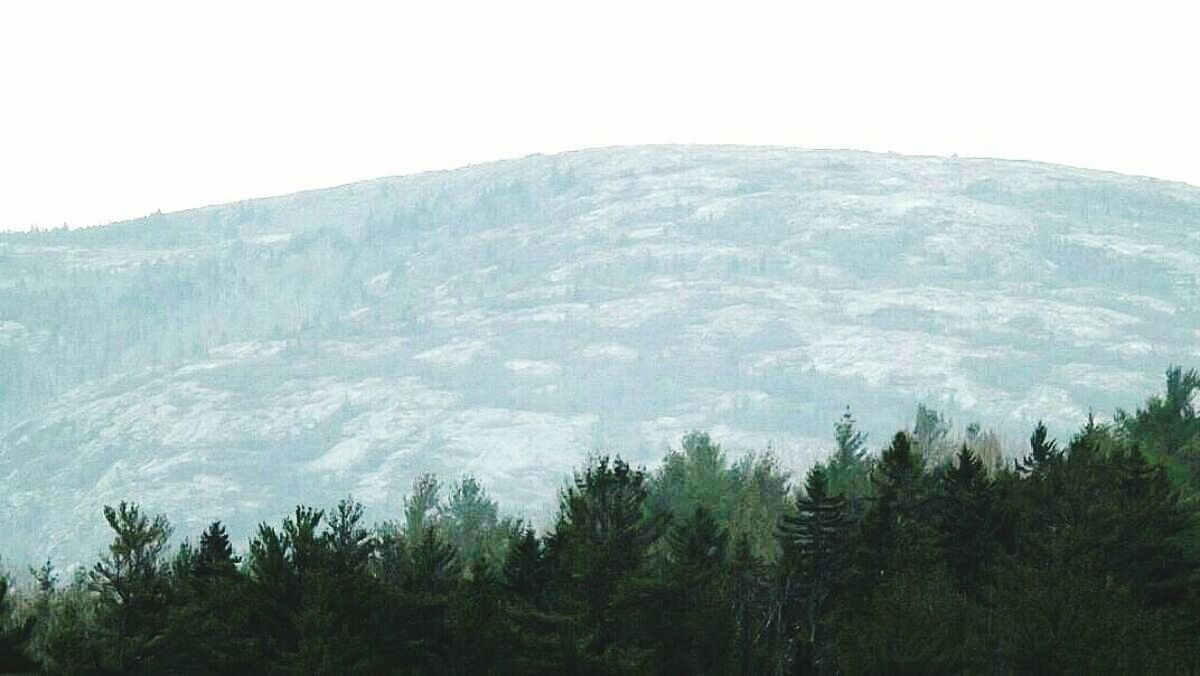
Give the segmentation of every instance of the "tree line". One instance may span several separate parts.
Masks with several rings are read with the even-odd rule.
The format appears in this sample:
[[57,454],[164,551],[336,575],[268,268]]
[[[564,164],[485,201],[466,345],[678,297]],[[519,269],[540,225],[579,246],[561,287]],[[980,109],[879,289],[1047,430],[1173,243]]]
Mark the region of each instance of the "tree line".
[[99,560],[65,580],[49,564],[32,571],[33,584],[15,591],[0,578],[0,671],[133,674],[270,673],[542,674],[1179,673],[1200,670],[1200,591],[1196,504],[1200,429],[1195,404],[1200,375],[1172,367],[1165,392],[1104,424],[1090,417],[1078,432],[1060,444],[1040,423],[1020,453],[997,455],[994,437],[972,430],[947,453],[946,426],[938,414],[923,408],[913,431],[899,431],[874,453],[848,410],[835,428],[836,451],[794,483],[769,452],[732,459],[706,433],[691,433],[652,470],[634,467],[617,457],[595,456],[564,485],[553,520],[544,530],[502,515],[482,484],[468,476],[447,486],[431,475],[417,479],[398,519],[368,525],[362,506],[349,498],[326,510],[301,505],[278,524],[261,524],[244,551],[236,551],[220,522],[172,547],[168,520],[126,502],[103,510],[114,540]]

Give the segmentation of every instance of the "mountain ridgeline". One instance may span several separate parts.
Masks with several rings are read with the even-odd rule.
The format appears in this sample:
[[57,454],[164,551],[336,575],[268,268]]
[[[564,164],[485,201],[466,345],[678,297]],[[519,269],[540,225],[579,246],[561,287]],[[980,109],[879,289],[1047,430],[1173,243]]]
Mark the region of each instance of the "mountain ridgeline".
[[1039,419],[1064,439],[1092,409],[1106,414],[1157,385],[1164,364],[1194,362],[1200,354],[1200,189],[1160,181],[1032,163],[744,147],[648,147],[595,150],[517,160],[173,213],[93,228],[0,235],[0,550],[9,561],[71,563],[93,559],[107,538],[95,519],[104,506],[135,498],[146,511],[168,513],[182,533],[221,519],[235,543],[247,542],[258,524],[301,503],[324,505],[350,494],[372,512],[387,513],[422,475],[475,476],[508,512],[545,527],[557,514],[556,489],[591,452],[619,451],[633,464],[654,462],[689,429],[704,429],[734,454],[771,447],[783,466],[802,472],[828,451],[828,432],[851,403],[878,439],[908,425],[917,402],[980,434],[1022,440]]

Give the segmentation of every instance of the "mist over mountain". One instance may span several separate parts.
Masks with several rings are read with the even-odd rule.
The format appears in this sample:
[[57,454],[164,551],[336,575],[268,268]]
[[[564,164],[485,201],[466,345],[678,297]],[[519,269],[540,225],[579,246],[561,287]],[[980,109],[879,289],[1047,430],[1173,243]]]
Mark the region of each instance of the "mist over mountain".
[[541,156],[179,212],[88,229],[0,235],[0,553],[15,561],[88,559],[106,540],[100,506],[131,498],[167,515],[187,534],[220,517],[238,539],[302,501],[324,506],[350,493],[380,516],[397,513],[413,477],[431,471],[448,480],[470,472],[510,511],[537,520],[548,513],[555,486],[593,450],[609,450],[648,464],[688,429],[705,429],[733,451],[772,447],[788,466],[801,469],[831,446],[833,425],[848,404],[876,439],[910,422],[915,401],[927,402],[961,424],[978,421],[1019,441],[1043,415],[1053,430],[1074,430],[1092,407],[1102,416],[1156,388],[1167,365],[1200,359],[1200,189],[1180,184],[1034,163],[747,147],[635,147]]

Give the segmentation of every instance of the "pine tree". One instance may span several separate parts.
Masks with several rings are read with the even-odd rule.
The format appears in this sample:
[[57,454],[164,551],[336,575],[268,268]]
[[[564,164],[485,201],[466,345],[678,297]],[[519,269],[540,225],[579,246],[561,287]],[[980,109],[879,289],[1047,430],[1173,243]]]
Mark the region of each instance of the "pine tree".
[[517,637],[506,617],[502,582],[496,568],[482,553],[478,553],[470,562],[466,572],[466,580],[462,583],[459,593],[455,594],[451,621],[455,634],[455,645],[451,653],[452,670],[456,673],[471,674],[484,673],[502,664]]
[[869,478],[871,467],[866,448],[867,434],[858,430],[850,410],[848,406],[835,428],[836,449],[826,465],[826,474],[830,493],[845,496],[853,512],[857,512],[860,501],[870,494],[870,483]]
[[1039,420],[1030,439],[1031,452],[1017,463],[1018,472],[1022,474],[1033,474],[1043,470],[1051,463],[1056,462],[1061,456],[1057,446],[1057,442],[1053,440],[1048,440],[1048,433],[1044,424]]
[[541,541],[531,527],[525,527],[511,538],[503,568],[503,577],[506,588],[520,598],[533,599],[545,585],[547,570]]
[[325,547],[317,531],[325,512],[304,506],[296,506],[292,516],[285,518],[279,531],[266,524],[260,525],[257,536],[251,541],[247,567],[249,575],[248,595],[252,600],[251,624],[257,627],[261,638],[259,659],[299,669],[312,665],[314,658],[312,650],[321,646],[319,642],[314,646],[313,608],[317,604]]
[[322,537],[328,548],[330,561],[334,574],[350,579],[363,576],[378,547],[378,541],[363,524],[364,507],[360,504],[348,498],[339,502],[332,512],[328,524],[328,530]]
[[1109,457],[1108,499],[1104,504],[1110,512],[1109,527],[1093,535],[1103,546],[1103,562],[1122,577],[1140,602],[1151,608],[1179,606],[1188,598],[1188,582],[1197,569],[1197,561],[1184,550],[1194,533],[1192,508],[1185,503],[1179,490],[1171,485],[1163,467],[1151,465],[1137,445],[1114,451]]
[[414,479],[412,493],[404,499],[405,531],[411,535],[419,535],[432,520],[437,518],[440,508],[440,499],[441,484],[433,474],[426,474]]
[[742,535],[735,540],[730,563],[728,596],[734,624],[732,666],[732,673],[748,676],[757,672],[765,666],[758,643],[763,634],[765,619],[768,614],[764,597],[768,586],[765,576],[765,566],[755,556],[747,535]]
[[563,591],[576,599],[582,613],[574,641],[582,641],[582,655],[593,663],[593,668],[622,670],[634,668],[640,657],[632,644],[620,645],[618,641],[628,626],[618,602],[625,586],[643,565],[649,547],[661,534],[661,524],[643,519],[647,493],[645,472],[633,469],[619,458],[601,457],[589,465],[561,495],[559,513],[549,548],[558,583],[564,586]]
[[997,549],[996,534],[1000,524],[996,507],[993,487],[981,460],[964,444],[952,465],[943,472],[940,479],[940,499],[938,521],[938,538],[942,556],[960,592],[976,594],[986,581],[985,573]]
[[507,540],[506,523],[501,523],[498,506],[489,496],[481,484],[473,476],[467,476],[453,486],[445,511],[445,528],[449,540],[465,561],[472,561],[482,556],[488,558],[499,557]]
[[865,446],[867,438],[867,434],[856,429],[855,421],[848,405],[840,420],[835,426],[835,438],[837,445],[833,460],[841,464],[848,465],[864,461],[866,454]]
[[1166,371],[1166,392],[1151,397],[1144,407],[1140,407],[1132,414],[1118,410],[1116,421],[1120,431],[1129,442],[1138,444],[1143,450],[1164,462],[1184,467],[1193,485],[1200,482],[1200,413],[1196,411],[1195,403],[1200,395],[1200,372],[1193,370],[1184,371],[1180,366],[1173,366]]
[[31,617],[15,621],[11,616],[10,599],[8,599],[9,581],[7,577],[0,575],[0,673],[35,672],[38,668],[27,651],[34,628],[35,619]]
[[863,517],[859,559],[862,573],[866,574],[868,580],[877,580],[908,566],[920,566],[926,563],[928,539],[927,521],[929,506],[922,458],[915,453],[906,432],[898,432],[873,469],[871,477],[874,499]]
[[657,650],[656,663],[658,673],[685,673],[722,672],[727,669],[734,627],[731,607],[727,600],[724,582],[729,562],[729,533],[719,525],[711,512],[703,506],[696,506],[690,516],[671,528],[666,537],[667,556],[653,583],[654,593],[648,596],[651,623],[655,628]]
[[115,535],[108,554],[91,569],[90,588],[97,593],[102,617],[99,628],[104,644],[102,663],[109,669],[140,672],[152,670],[164,642],[164,633],[167,622],[169,580],[163,554],[172,530],[164,516],[145,516],[136,504],[121,502],[117,508],[104,506],[104,517]]
[[410,566],[408,579],[406,583],[410,589],[442,594],[451,591],[462,576],[462,563],[458,553],[450,543],[446,542],[435,526],[427,525],[418,533],[418,537],[410,544],[409,551]]
[[292,516],[284,519],[282,527],[292,585],[289,612],[291,643],[285,645],[278,656],[279,662],[287,669],[307,673],[334,673],[330,651],[336,648],[330,636],[333,620],[322,604],[325,591],[328,549],[318,529],[325,516],[324,510],[299,505]]
[[218,521],[213,521],[199,538],[199,545],[194,563],[193,573],[201,577],[209,577],[228,578],[234,574],[241,559],[234,555],[233,548],[223,525]]
[[682,438],[679,450],[673,450],[669,452],[647,486],[647,502],[650,510],[657,515],[679,514],[690,515],[696,506],[703,506],[712,511],[718,520],[728,520],[732,507],[730,496],[735,478],[729,467],[724,450],[705,433],[692,431]]
[[819,465],[808,472],[804,492],[796,497],[796,514],[781,518],[779,533],[784,553],[783,565],[789,581],[794,581],[783,591],[786,623],[794,631],[792,652],[793,665],[804,670],[822,670],[832,658],[828,643],[827,618],[839,585],[839,576],[844,569],[848,540],[849,517],[846,499],[842,495],[831,494],[825,469]]
[[193,549],[189,542],[182,543],[172,565],[172,600],[166,633],[168,658],[163,661],[171,668],[178,670],[196,670],[213,673],[231,673],[251,668],[250,641],[246,635],[249,629],[249,616],[242,579],[237,568],[240,558],[234,555],[232,546],[222,524],[218,521],[213,523],[200,535],[199,544]]
[[563,664],[559,657],[558,633],[561,627],[570,620],[561,604],[550,592],[550,567],[544,545],[532,528],[526,527],[511,535],[502,570],[502,584],[508,595],[505,611],[512,634],[509,653],[504,660],[505,667],[512,673],[531,674],[555,674],[562,672]]
[[407,559],[402,584],[403,626],[393,628],[410,642],[409,656],[405,658],[410,668],[420,672],[440,673],[449,670],[455,643],[450,621],[454,596],[463,580],[463,563],[453,546],[446,541],[436,525],[428,522],[419,532],[408,534]]
[[380,595],[379,585],[368,569],[378,547],[377,538],[363,525],[364,507],[351,498],[342,499],[330,512],[326,528],[319,538],[325,552],[320,561],[320,572],[311,578],[306,611],[307,627],[305,644],[315,649],[311,651],[316,658],[307,663],[318,664],[328,673],[344,673],[369,670],[375,657],[369,646],[383,635],[377,622],[374,602]]

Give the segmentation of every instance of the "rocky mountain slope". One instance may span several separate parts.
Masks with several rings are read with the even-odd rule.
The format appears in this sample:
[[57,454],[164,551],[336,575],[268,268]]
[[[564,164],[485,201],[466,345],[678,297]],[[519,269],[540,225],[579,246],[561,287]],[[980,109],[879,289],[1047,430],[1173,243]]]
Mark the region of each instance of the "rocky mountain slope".
[[167,214],[95,228],[0,236],[0,554],[11,560],[89,558],[106,540],[99,506],[128,498],[171,516],[182,536],[219,517],[240,537],[302,500],[324,505],[351,493],[381,519],[395,515],[414,475],[430,471],[449,479],[470,472],[485,482],[506,510],[538,520],[552,507],[543,500],[591,450],[611,450],[651,463],[687,429],[707,429],[733,450],[772,447],[790,467],[802,468],[829,445],[833,423],[848,403],[875,437],[908,423],[916,401],[927,402],[961,423],[978,420],[1019,440],[1040,416],[1065,433],[1087,414],[1134,404],[1158,383],[1167,364],[1200,361],[1200,189],[1147,179],[1030,163],[746,147],[636,147],[542,156]]

